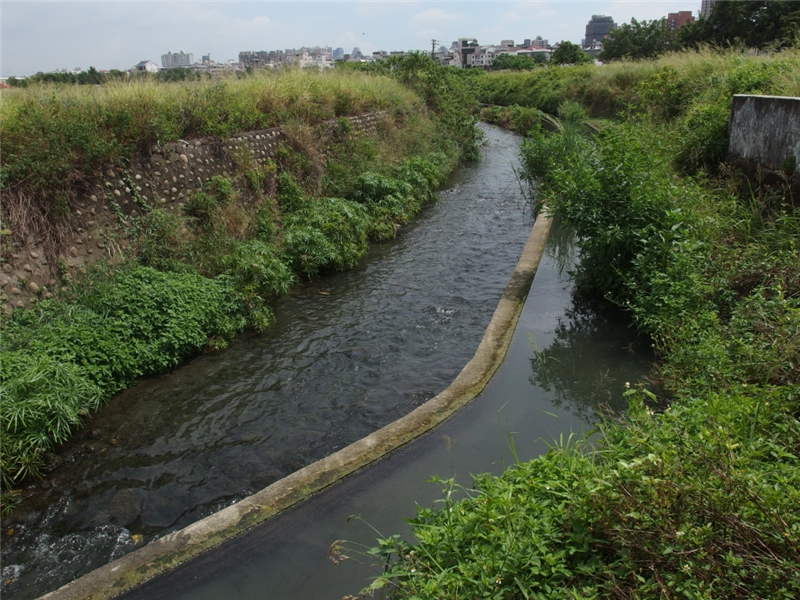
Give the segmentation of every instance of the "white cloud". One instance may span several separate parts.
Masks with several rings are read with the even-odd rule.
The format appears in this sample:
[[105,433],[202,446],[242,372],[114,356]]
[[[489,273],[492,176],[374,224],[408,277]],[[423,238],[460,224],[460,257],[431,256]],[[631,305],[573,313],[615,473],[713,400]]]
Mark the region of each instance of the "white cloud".
[[433,26],[453,23],[463,20],[463,15],[456,13],[452,13],[439,8],[432,8],[416,13],[411,19],[411,23],[416,26],[432,25]]

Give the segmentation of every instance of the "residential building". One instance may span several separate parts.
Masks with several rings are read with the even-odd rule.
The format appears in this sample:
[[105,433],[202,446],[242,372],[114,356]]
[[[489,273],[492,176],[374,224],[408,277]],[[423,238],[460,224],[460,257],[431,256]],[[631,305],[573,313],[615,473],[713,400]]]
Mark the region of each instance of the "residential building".
[[707,18],[710,17],[713,7],[716,0],[702,0],[701,3],[700,16]]
[[146,60],[140,62],[135,65],[134,69],[137,71],[155,73],[159,72],[159,68],[157,64],[150,60]]
[[531,48],[535,48],[544,49],[549,47],[549,42],[547,39],[543,39],[541,36],[537,36],[534,40],[527,40],[525,46]]
[[479,47],[477,39],[473,38],[459,38],[457,44],[457,67],[464,68],[470,67],[472,62],[471,57]]
[[194,64],[193,53],[184,53],[182,50],[178,53],[172,53],[170,50],[168,53],[161,56],[162,67],[165,69],[177,68],[181,67],[186,68]]
[[326,53],[309,54],[307,51],[303,51],[294,56],[294,63],[301,68],[310,68],[315,67],[321,70],[328,68],[332,68],[334,65]]
[[239,53],[239,64],[242,69],[245,69],[249,67],[258,68],[256,67],[264,66],[272,62],[276,55],[274,51],[270,52],[266,51],[243,51]]
[[691,11],[680,11],[677,13],[669,13],[667,17],[667,24],[671,29],[676,30],[685,25],[695,21]]
[[469,66],[476,68],[482,68],[487,69],[491,68],[495,57],[503,52],[496,46],[491,45],[487,46],[481,46],[475,49],[473,53],[469,55]]
[[609,32],[612,28],[616,27],[616,23],[614,22],[612,17],[604,15],[593,15],[587,25],[585,31],[585,37],[582,43],[583,48],[587,48],[597,43],[602,44],[602,41],[607,37]]

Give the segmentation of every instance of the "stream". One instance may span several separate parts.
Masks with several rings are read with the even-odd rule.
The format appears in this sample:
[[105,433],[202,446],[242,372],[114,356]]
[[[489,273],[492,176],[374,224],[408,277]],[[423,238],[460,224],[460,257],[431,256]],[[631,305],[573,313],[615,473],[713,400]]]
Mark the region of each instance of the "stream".
[[[512,170],[517,160],[519,137],[486,125],[487,145],[479,161],[460,170],[440,196],[391,242],[374,246],[365,260],[352,271],[324,277],[295,289],[289,297],[275,303],[276,322],[263,335],[246,334],[222,352],[202,355],[174,372],[144,380],[115,397],[87,422],[86,427],[48,459],[48,476],[25,487],[21,506],[2,522],[2,597],[24,600],[42,595],[162,535],[190,524],[341,448],[405,414],[446,388],[474,353],[531,230],[532,218]],[[565,295],[548,319],[570,307],[568,284],[561,282]]]
[[415,505],[434,507],[444,496],[440,484],[429,481],[434,475],[469,487],[473,474],[484,472],[499,474],[517,460],[526,461],[547,452],[550,446],[590,432],[600,410],[623,411],[625,383],[645,379],[652,358],[647,341],[637,338],[622,314],[598,311],[574,298],[572,284],[565,270],[574,262],[574,251],[567,231],[553,229],[504,362],[481,394],[439,427],[381,460],[268,521],[121,596],[125,600],[216,600],[220,598],[303,600],[337,600],[360,592],[382,571],[375,559],[350,552],[352,558],[335,564],[329,557],[330,546],[343,538],[351,550],[376,546],[376,538],[399,533],[410,539],[410,528],[403,520],[415,516]]

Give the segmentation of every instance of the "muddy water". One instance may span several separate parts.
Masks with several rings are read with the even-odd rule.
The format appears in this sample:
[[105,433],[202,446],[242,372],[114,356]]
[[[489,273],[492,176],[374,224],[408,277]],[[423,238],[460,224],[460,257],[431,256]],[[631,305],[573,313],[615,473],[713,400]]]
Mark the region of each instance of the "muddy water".
[[[569,267],[571,246],[565,232],[554,229],[505,360],[482,394],[440,427],[375,464],[324,491],[270,521],[123,596],[127,600],[214,600],[221,598],[256,600],[267,598],[336,600],[365,588],[381,569],[372,558],[359,555],[358,550],[376,545],[375,539],[395,533],[410,534],[404,519],[415,515],[415,503],[433,507],[442,495],[440,484],[428,482],[433,475],[469,486],[472,474],[482,472],[499,473],[517,459],[526,461],[547,451],[548,445],[590,431],[600,409],[623,410],[622,399],[626,381],[635,382],[646,376],[649,364],[647,342],[636,338],[619,314],[598,312],[574,299],[565,267]],[[335,565],[329,558],[330,545],[345,538],[352,558]]]
[[218,354],[205,355],[170,374],[146,380],[112,399],[74,440],[53,457],[48,478],[24,490],[25,500],[18,511],[2,523],[3,598],[26,599],[41,595],[161,535],[187,525],[360,438],[404,414],[448,386],[475,351],[528,236],[532,222],[513,173],[519,141],[515,135],[487,127],[488,146],[477,163],[461,170],[448,190],[393,242],[375,247],[359,268],[302,286],[276,305],[276,322],[266,334],[246,336]]

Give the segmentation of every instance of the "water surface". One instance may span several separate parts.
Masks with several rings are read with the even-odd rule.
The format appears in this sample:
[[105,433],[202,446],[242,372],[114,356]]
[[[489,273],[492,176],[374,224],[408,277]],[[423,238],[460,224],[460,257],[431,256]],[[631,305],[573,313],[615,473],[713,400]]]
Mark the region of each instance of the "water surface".
[[382,569],[371,557],[358,556],[335,565],[328,552],[337,540],[347,539],[349,549],[376,546],[376,538],[398,533],[410,537],[404,518],[414,517],[416,504],[433,507],[443,497],[440,484],[428,482],[433,475],[470,486],[473,474],[483,472],[500,473],[517,459],[526,461],[548,451],[550,446],[589,432],[603,410],[622,411],[625,382],[636,382],[647,375],[650,357],[646,341],[638,339],[620,314],[595,310],[573,297],[573,287],[564,268],[571,260],[568,233],[555,229],[535,278],[505,360],[483,392],[442,426],[275,518],[122,596],[127,600],[211,600],[222,598],[257,600],[268,598],[337,600],[365,588]]
[[148,379],[113,398],[51,461],[49,477],[24,489],[25,500],[18,511],[3,522],[3,598],[33,599],[163,534],[188,525],[349,444],[401,416],[447,387],[474,353],[527,239],[532,221],[513,172],[520,138],[487,126],[488,145],[477,163],[461,169],[446,191],[391,243],[375,246],[359,267],[300,286],[275,306],[276,322],[263,335],[247,335],[221,353],[204,355],[169,374]]

